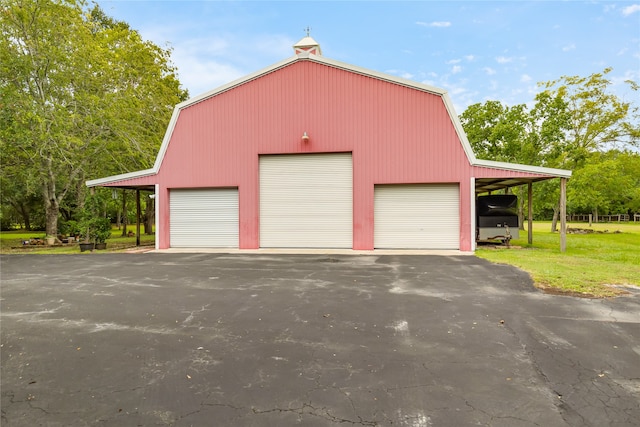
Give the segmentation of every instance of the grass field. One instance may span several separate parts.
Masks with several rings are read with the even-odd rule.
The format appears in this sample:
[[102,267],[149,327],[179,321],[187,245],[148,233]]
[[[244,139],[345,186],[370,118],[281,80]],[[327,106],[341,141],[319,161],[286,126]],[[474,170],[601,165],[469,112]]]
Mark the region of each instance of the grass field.
[[559,247],[560,233],[550,233],[550,222],[535,222],[533,229],[533,245],[527,245],[527,231],[520,231],[521,239],[511,241],[512,249],[479,247],[476,252],[477,256],[493,262],[514,265],[529,273],[538,287],[556,292],[599,297],[613,296],[624,292],[624,286],[640,286],[640,223],[605,223],[593,224],[591,228],[587,223],[572,223],[567,226],[573,228],[591,229],[603,233],[583,234],[567,234],[567,252],[561,253]]
[[[31,238],[40,238],[44,239],[46,233],[34,231],[14,230],[16,231],[4,231],[0,232],[0,253],[25,254],[23,253],[38,254],[51,254],[80,253],[78,244],[61,245],[52,247],[44,246],[23,246],[22,242]],[[121,237],[121,230],[114,228],[112,231],[111,238],[107,240],[107,251],[112,252],[122,251],[136,246],[136,237]],[[141,234],[141,245],[148,246],[153,246],[155,241],[155,236]],[[135,232],[135,226],[127,228]],[[87,254],[91,252],[83,252]]]

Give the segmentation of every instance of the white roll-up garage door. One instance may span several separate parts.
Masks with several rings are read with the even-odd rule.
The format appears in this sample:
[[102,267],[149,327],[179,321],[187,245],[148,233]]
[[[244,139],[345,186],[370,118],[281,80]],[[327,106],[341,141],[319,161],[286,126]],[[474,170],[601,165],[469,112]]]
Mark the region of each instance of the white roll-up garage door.
[[330,154],[265,155],[260,157],[260,247],[321,248],[351,248],[353,229],[353,197],[352,158],[350,153]]
[[458,249],[460,236],[459,205],[459,185],[445,184],[423,184],[418,185],[376,185],[374,191],[374,248],[447,249]]
[[223,188],[211,189],[176,189],[170,190],[170,247],[239,247],[239,225],[238,188]]

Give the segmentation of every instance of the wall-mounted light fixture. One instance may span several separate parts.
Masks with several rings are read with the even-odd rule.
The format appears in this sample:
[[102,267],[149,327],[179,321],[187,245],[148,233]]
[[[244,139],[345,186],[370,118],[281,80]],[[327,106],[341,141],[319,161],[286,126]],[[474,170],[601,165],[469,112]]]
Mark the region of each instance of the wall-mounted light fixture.
[[302,141],[306,143],[309,142],[310,137],[308,135],[306,131],[305,131],[302,136]]

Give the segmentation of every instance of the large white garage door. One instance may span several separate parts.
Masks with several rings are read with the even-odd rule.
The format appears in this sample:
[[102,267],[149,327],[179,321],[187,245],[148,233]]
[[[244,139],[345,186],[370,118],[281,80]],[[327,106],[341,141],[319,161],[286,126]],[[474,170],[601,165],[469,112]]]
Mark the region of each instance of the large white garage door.
[[322,248],[351,248],[353,223],[352,204],[353,185],[352,172],[352,158],[350,153],[332,154],[267,155],[260,158],[260,247]]
[[239,247],[239,225],[238,188],[223,188],[221,189],[178,189],[170,190],[170,241],[171,247]]
[[459,205],[459,185],[443,184],[426,184],[422,185],[376,185],[374,191],[374,248],[447,249],[458,249],[460,236]]

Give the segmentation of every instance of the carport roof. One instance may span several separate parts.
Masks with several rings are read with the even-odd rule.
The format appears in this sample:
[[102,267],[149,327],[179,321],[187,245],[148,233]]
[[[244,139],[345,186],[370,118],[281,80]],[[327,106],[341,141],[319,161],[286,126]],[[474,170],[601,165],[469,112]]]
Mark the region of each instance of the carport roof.
[[525,185],[529,183],[541,181],[554,178],[554,177],[523,178],[522,178],[480,178],[475,180],[475,189],[476,193],[482,193],[495,191],[516,186]]

